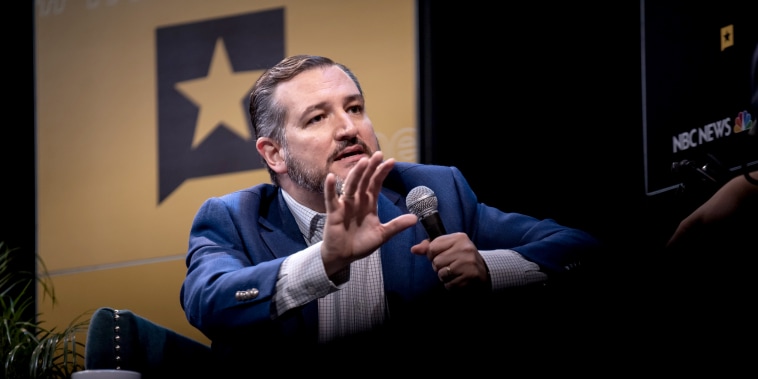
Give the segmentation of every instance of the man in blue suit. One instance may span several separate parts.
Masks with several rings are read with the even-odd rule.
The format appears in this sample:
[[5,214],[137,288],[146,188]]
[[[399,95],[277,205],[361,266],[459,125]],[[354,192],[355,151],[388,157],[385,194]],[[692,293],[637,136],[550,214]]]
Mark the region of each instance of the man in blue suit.
[[[362,88],[350,69],[325,57],[300,55],[286,58],[259,77],[250,96],[250,114],[259,152],[270,173],[272,184],[261,184],[207,200],[198,210],[191,228],[186,264],[188,269],[179,299],[190,323],[206,334],[219,358],[231,364],[255,357],[291,355],[294,351],[311,353],[339,346],[342,353],[374,343],[398,342],[393,349],[421,347],[412,341],[452,342],[462,335],[488,330],[479,326],[479,316],[502,305],[491,302],[510,289],[544,287],[582,266],[582,260],[599,245],[597,240],[585,232],[520,214],[504,212],[479,202],[460,171],[456,168],[400,162],[384,157],[366,110]],[[406,198],[410,191],[420,186],[428,187],[437,198],[438,212],[446,233],[430,240],[417,215],[408,212]]]

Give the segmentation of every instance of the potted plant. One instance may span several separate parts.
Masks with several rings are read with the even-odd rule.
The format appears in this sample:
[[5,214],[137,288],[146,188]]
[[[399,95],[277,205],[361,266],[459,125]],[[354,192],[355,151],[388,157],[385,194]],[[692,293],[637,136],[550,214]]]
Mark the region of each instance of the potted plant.
[[34,314],[34,299],[35,283],[39,284],[42,300],[52,301],[53,307],[57,302],[51,279],[41,258],[37,255],[38,273],[15,270],[11,263],[15,252],[19,249],[10,248],[0,241],[0,308],[2,312],[0,351],[3,365],[0,377],[8,379],[23,378],[56,378],[69,379],[72,373],[84,369],[84,343],[76,338],[88,328],[89,320],[85,313],[76,318],[64,330],[48,329],[42,326],[41,313]]

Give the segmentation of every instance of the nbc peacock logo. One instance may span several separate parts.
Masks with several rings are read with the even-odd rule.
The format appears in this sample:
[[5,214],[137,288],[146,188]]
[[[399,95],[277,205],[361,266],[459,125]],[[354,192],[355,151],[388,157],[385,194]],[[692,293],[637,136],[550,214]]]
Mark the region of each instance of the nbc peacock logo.
[[750,129],[755,125],[755,121],[752,117],[750,113],[746,111],[743,111],[738,113],[734,123],[733,130],[736,134]]

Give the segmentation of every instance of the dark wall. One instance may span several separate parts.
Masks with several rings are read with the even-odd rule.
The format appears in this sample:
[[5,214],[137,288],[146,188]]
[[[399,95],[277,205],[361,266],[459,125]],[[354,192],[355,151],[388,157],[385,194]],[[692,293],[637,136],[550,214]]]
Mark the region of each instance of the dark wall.
[[0,242],[3,242],[5,247],[14,248],[31,256],[30,262],[33,262],[33,255],[36,249],[35,244],[36,233],[35,212],[35,178],[34,171],[35,156],[33,138],[33,125],[20,122],[13,122],[0,128],[0,183],[3,200],[0,204]]
[[662,237],[654,217],[647,213],[643,179],[639,4],[585,5],[574,2],[521,2],[500,4],[497,11],[489,5],[460,7],[448,2],[420,0],[419,5],[420,26],[421,128],[420,158],[421,162],[456,166],[463,172],[481,201],[506,211],[553,219],[565,225],[584,229],[601,239],[605,248],[590,262],[585,262],[586,283],[565,296],[540,298],[537,302],[554,304],[549,308],[525,306],[518,309],[541,325],[561,331],[548,341],[552,344],[581,338],[587,346],[585,354],[608,356],[596,346],[618,349],[617,340],[626,340],[641,329],[638,325],[628,328],[607,327],[629,317],[636,317],[640,308],[635,286],[650,262],[640,256],[653,257]]
[[[17,59],[8,59],[9,72],[18,73],[18,77],[8,81],[10,90],[6,105],[9,111],[7,120],[0,130],[0,189],[3,199],[0,203],[0,241],[5,242],[6,246],[21,249],[32,254],[35,250],[36,231],[35,194],[36,187],[35,182],[35,131],[36,123],[34,71],[34,57],[33,20],[28,24],[31,29],[28,35],[32,40],[31,46],[18,37],[9,42],[11,51],[18,51]],[[24,108],[21,103],[29,100],[28,96],[32,97],[33,107],[33,118],[25,121],[19,113]],[[23,50],[31,54],[25,59],[21,59]]]
[[[741,249],[715,241],[688,251],[670,252],[663,247],[680,220],[713,193],[705,190],[672,191],[652,197],[645,192],[644,167],[640,3],[632,2],[597,3],[569,2],[523,2],[500,4],[496,9],[488,5],[462,7],[455,3],[420,0],[421,126],[421,162],[458,166],[483,202],[502,209],[555,220],[591,232],[604,243],[604,249],[591,263],[588,285],[581,288],[590,295],[556,308],[555,319],[547,323],[569,323],[582,330],[588,351],[623,360],[637,355],[631,346],[644,345],[646,359],[633,365],[655,362],[657,354],[672,350],[721,357],[729,353],[731,345],[720,344],[717,352],[707,339],[741,332],[745,327],[748,280],[746,257],[754,255],[754,235]],[[688,325],[705,325],[694,334]],[[689,370],[687,363],[677,368]],[[603,341],[598,346],[588,341]]]
[[657,244],[671,227],[649,213],[648,200],[644,194],[640,54],[640,9],[638,3],[605,5],[562,2],[547,4],[540,2],[522,2],[495,12],[479,7],[462,7],[443,2],[421,1],[420,5],[422,62],[422,161],[457,166],[468,178],[483,202],[508,210],[557,220],[592,232],[617,248],[628,249],[632,246]]
[[[33,106],[33,118],[24,122],[20,115],[21,103],[30,100],[26,96],[32,97],[33,104],[35,103],[33,17],[28,24],[30,28],[28,36],[33,40],[31,45],[19,38],[11,39],[9,49],[20,52],[11,59],[7,59],[9,72],[18,73],[18,77],[8,81],[10,90],[6,103],[8,111],[8,119],[0,129],[0,189],[3,199],[0,203],[0,242],[5,242],[8,247],[21,248],[25,251],[34,252],[36,235],[35,192],[35,143],[36,111]],[[21,59],[23,50],[31,54],[25,59]]]
[[[6,107],[9,111],[6,123],[0,129],[0,193],[3,199],[0,203],[0,240],[3,244],[2,248],[15,249],[10,266],[12,270],[34,272],[36,247],[36,212],[35,143],[36,111],[33,106],[33,120],[25,121],[17,113],[24,108],[20,103],[30,100],[25,96],[31,96],[34,104],[34,47],[32,38],[32,50],[30,56],[31,64],[25,59],[8,59],[10,67],[7,72],[20,73],[19,77],[9,81],[11,90],[6,101]],[[9,39],[9,51],[23,51],[30,47],[21,38]],[[25,314],[28,319],[33,319],[36,310],[32,308],[26,310]],[[30,23],[31,29],[29,36],[33,36],[33,19]],[[28,75],[26,80],[23,79],[24,73]],[[32,17],[34,4],[32,2]]]

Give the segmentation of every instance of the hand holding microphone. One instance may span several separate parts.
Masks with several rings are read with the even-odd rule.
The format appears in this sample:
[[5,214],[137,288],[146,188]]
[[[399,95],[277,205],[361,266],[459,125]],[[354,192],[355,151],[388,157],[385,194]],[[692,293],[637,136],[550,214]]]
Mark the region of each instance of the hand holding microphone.
[[[468,287],[474,284],[489,283],[489,277],[486,264],[473,243],[465,233],[447,234],[438,210],[438,200],[434,191],[425,186],[419,186],[412,189],[408,194],[406,201],[406,205],[410,212],[416,215],[430,238],[410,248],[412,253],[427,256],[438,276],[448,289],[462,287]],[[431,241],[435,241],[433,246]]]

